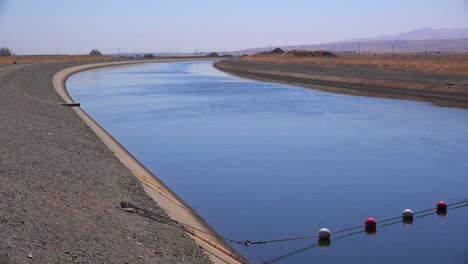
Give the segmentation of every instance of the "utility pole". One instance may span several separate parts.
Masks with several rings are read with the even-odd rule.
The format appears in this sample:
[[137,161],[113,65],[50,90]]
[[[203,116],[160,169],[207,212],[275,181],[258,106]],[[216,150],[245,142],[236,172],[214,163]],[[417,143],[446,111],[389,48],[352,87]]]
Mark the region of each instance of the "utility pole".
[[304,50],[304,45],[301,45],[301,50]]
[[359,42],[358,44],[358,55],[362,54],[361,53],[361,46]]
[[394,44],[392,44],[392,56],[394,53]]

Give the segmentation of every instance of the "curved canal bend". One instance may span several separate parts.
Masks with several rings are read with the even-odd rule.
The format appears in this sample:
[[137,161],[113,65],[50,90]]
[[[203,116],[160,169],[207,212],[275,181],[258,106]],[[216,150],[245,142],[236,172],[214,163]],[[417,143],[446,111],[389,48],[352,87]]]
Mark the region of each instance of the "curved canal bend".
[[[397,216],[406,208],[416,210],[430,208],[440,199],[450,203],[468,199],[468,110],[442,107],[423,102],[363,97],[330,93],[280,84],[246,80],[223,73],[213,68],[210,62],[173,62],[99,68],[75,74],[68,79],[66,87],[76,102],[147,167],[197,211],[221,235],[238,240],[264,240],[314,234],[323,226],[335,230],[362,224],[366,217],[385,218]],[[366,262],[395,263],[404,259],[428,263],[462,263],[468,261],[468,229],[465,224],[468,217],[467,207],[449,211],[445,218],[432,214],[414,221],[409,227],[399,223],[379,229],[375,235],[360,233],[335,241],[326,249],[316,246],[317,238],[282,243],[250,246],[232,245],[252,263],[301,263],[315,261],[330,263]]]

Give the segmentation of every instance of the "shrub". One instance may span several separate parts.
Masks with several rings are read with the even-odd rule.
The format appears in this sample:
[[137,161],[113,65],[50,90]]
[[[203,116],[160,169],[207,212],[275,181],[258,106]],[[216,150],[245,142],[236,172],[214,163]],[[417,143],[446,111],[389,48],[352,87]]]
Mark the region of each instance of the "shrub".
[[150,53],[146,53],[142,56],[145,58],[154,58],[155,57],[154,54]]
[[96,56],[100,56],[102,55],[100,51],[97,49],[92,49],[89,54],[89,55]]
[[207,55],[205,56],[210,57],[218,57],[219,56],[218,53],[214,52],[212,52]]
[[270,52],[270,53],[275,54],[283,54],[284,52],[285,51],[280,48],[275,48],[275,49]]
[[289,54],[293,54],[294,57],[336,57],[333,53],[323,50],[314,51],[302,50],[293,50],[288,52]]
[[11,56],[12,54],[12,50],[6,47],[2,47],[4,48],[0,48],[0,56]]

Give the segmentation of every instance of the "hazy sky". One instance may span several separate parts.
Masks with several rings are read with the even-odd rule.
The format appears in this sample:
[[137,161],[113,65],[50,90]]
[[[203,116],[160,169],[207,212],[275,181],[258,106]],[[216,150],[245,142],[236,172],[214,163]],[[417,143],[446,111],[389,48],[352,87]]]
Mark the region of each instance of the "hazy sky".
[[201,51],[227,51],[266,46],[312,44],[375,36],[382,34],[394,34],[425,27],[468,28],[468,0],[308,0],[277,1],[273,0],[137,0],[79,0],[74,1],[62,0],[0,0],[0,47],[6,46],[12,49],[18,54],[44,54],[87,53],[93,48],[97,48],[106,53],[116,53],[120,47],[123,52],[133,51],[144,52],[193,52],[197,49]]

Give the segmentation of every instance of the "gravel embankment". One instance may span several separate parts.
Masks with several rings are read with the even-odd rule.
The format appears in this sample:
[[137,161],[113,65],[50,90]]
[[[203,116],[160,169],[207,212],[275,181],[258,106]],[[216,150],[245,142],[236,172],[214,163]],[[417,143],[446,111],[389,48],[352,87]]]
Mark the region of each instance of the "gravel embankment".
[[[257,78],[283,82],[291,82],[313,88],[315,85],[324,90],[372,96],[393,97],[397,95],[403,98],[435,101],[439,103],[445,103],[451,101],[456,102],[457,106],[465,106],[468,102],[468,75],[458,75],[434,74],[409,70],[398,70],[372,67],[368,66],[335,66],[311,64],[286,64],[251,62],[236,58],[217,62],[215,65],[218,69],[241,76],[253,78]],[[456,85],[447,86],[448,82]]]
[[52,76],[60,70],[80,63],[52,64],[20,65],[10,67],[0,67],[0,200],[0,263],[211,263],[210,259],[198,245],[181,229],[124,211],[118,204],[122,201],[127,201],[150,210],[159,215],[166,215],[145,193],[140,183],[80,118],[72,109],[56,104],[63,101],[56,93],[52,84]]

